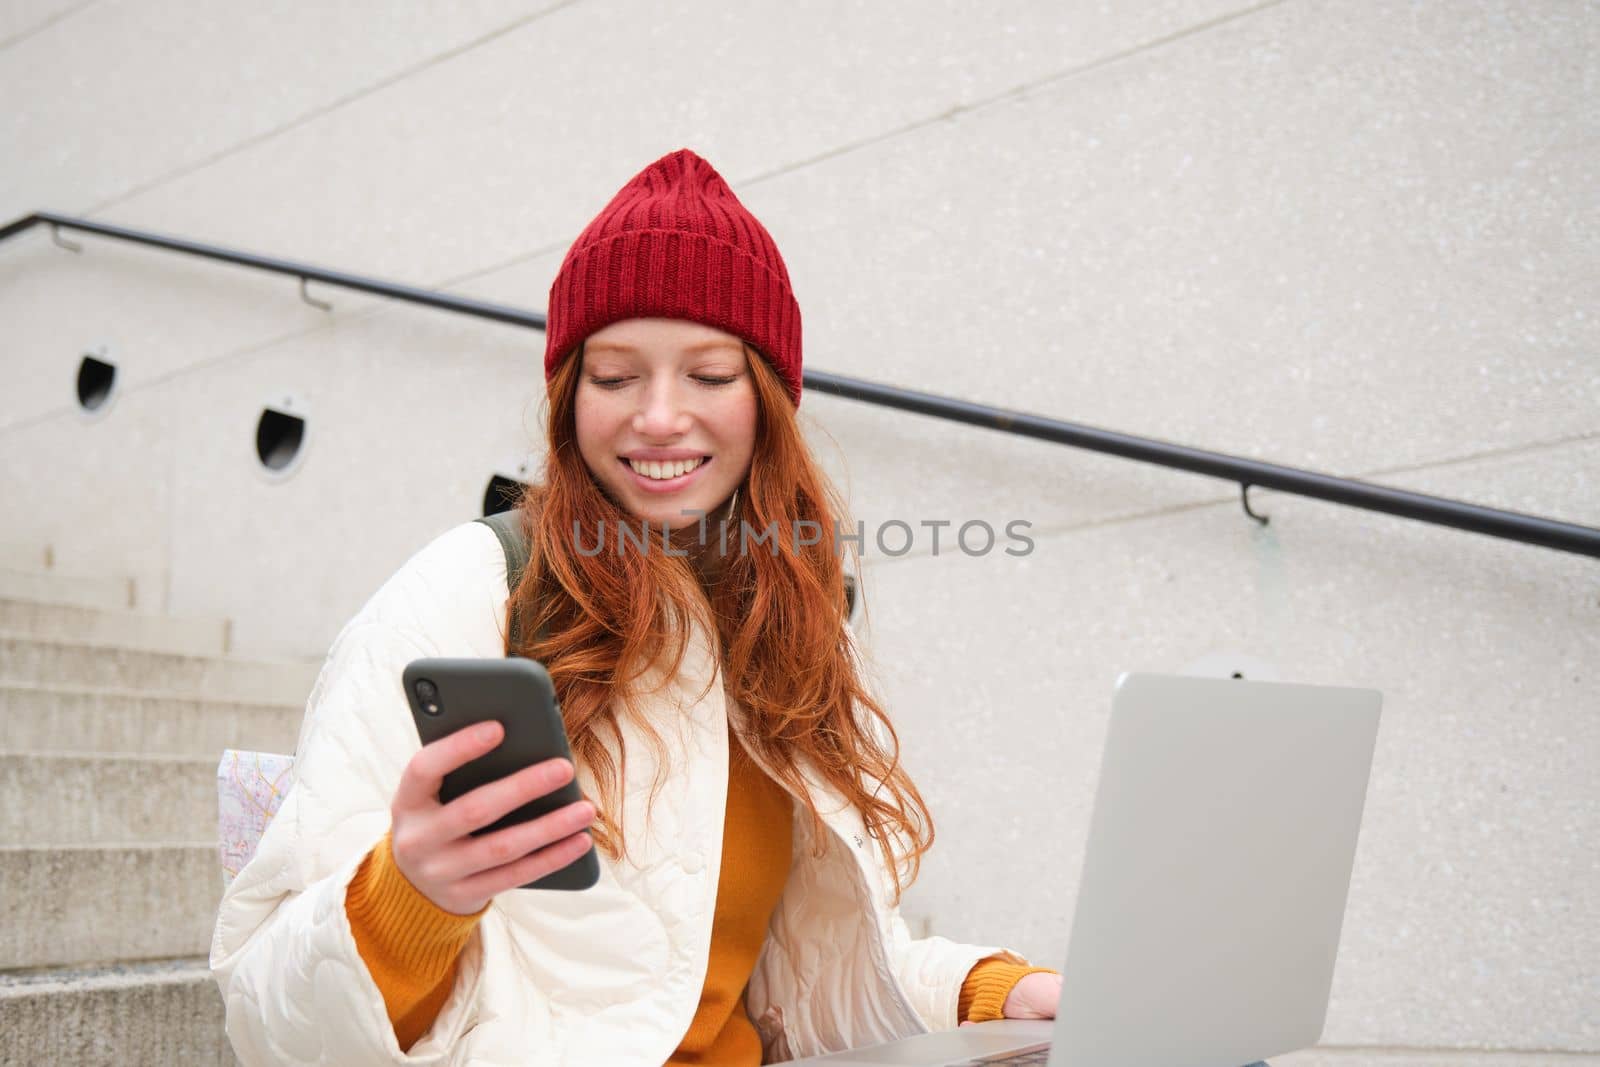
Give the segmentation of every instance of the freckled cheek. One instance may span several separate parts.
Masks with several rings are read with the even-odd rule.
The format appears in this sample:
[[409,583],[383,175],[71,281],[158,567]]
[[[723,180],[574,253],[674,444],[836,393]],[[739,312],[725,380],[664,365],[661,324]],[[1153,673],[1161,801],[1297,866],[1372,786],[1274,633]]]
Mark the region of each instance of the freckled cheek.
[[598,473],[610,474],[610,462],[621,423],[615,415],[595,406],[580,404],[575,411],[575,434],[580,454],[590,468]]
[[726,429],[725,440],[727,445],[747,457],[753,452],[757,420],[753,400],[749,403],[737,405],[727,412],[722,424]]

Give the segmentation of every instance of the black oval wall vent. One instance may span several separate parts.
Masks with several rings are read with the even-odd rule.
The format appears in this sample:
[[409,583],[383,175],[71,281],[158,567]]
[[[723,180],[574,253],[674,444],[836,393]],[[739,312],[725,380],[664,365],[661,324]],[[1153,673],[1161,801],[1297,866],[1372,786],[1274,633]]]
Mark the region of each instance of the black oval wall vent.
[[305,437],[306,423],[303,417],[266,407],[262,413],[258,422],[256,437],[256,450],[260,462],[271,471],[282,472],[292,464],[299,453]]
[[82,357],[77,377],[77,395],[80,406],[86,411],[95,411],[102,408],[110,399],[115,385],[117,370],[115,364],[88,354]]

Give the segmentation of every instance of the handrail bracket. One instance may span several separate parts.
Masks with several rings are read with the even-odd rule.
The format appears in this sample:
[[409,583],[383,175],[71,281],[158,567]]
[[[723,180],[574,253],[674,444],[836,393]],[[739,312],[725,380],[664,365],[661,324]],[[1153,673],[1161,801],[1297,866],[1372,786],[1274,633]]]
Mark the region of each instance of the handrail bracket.
[[325,311],[333,311],[333,305],[329,302],[318,300],[310,295],[307,288],[308,280],[304,275],[299,277],[301,298],[304,302]]
[[80,245],[66,239],[61,236],[59,226],[51,222],[50,227],[53,242],[60,247],[75,253],[82,253],[84,248]]
[[1252,519],[1262,525],[1267,525],[1270,521],[1270,516],[1259,514],[1252,509],[1249,501],[1248,492],[1251,487],[1251,483],[1241,482],[1241,502],[1245,513]]

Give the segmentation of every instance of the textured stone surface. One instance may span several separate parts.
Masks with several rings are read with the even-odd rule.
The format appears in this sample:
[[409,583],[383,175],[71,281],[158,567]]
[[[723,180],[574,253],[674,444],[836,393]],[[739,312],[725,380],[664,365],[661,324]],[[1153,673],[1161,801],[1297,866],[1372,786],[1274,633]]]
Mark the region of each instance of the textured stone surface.
[[183,696],[142,694],[134,691],[0,683],[0,750],[17,752],[140,753],[216,757],[226,748],[280,752],[292,752],[303,713],[303,704],[283,705],[230,703]]
[[206,955],[223,886],[215,841],[205,844],[134,847],[67,847],[31,848],[0,846],[0,882],[8,888],[0,898],[0,970],[74,964]]
[[171,178],[114,205],[118,221],[183,232],[414,281],[440,283],[572,238],[618,186],[652,158],[681,145],[701,146],[734,182],[790,168],[917,124],[945,125],[943,117],[1021,86],[1056,78],[1252,7],[1238,0],[1173,0],[1115,8],[1084,0],[1046,6],[1024,0],[977,10],[957,2],[787,4],[773,0],[733,7],[682,6],[666,20],[649,0],[571,4],[383,89],[322,113],[266,141],[242,143],[212,165]]
[[29,598],[47,601],[55,605],[87,607],[106,609],[125,609],[137,600],[137,592],[129,578],[111,575],[67,576],[39,569],[46,557],[43,551],[27,553],[27,558],[13,546],[13,562],[17,568],[0,570],[0,594],[6,597]]
[[77,10],[90,5],[87,0],[13,0],[0,8],[0,47],[15,44],[27,36],[37,33]]
[[206,697],[215,700],[288,704],[306,699],[320,665],[314,662],[254,660],[182,655],[86,644],[0,633],[0,682],[8,682],[139,689],[147,692]]
[[217,835],[217,770],[220,752],[214,757],[71,755],[28,753],[0,753],[0,841],[15,846],[172,844],[204,841]]
[[[37,559],[48,553],[60,573],[89,578],[83,593],[92,594],[94,580],[121,585],[121,601],[112,601],[109,587],[102,591],[105,599],[80,598],[79,603],[158,611],[169,610],[167,593],[170,550],[172,450],[169,417],[158,409],[151,394],[134,392],[111,401],[114,406],[106,418],[91,421],[74,411],[6,428],[1,437],[9,455],[27,457],[27,461],[0,465],[0,485],[13,506],[0,533],[14,559],[28,548]],[[53,596],[57,575],[46,573],[4,587],[27,596]],[[52,370],[65,404],[71,395],[77,359],[71,355]],[[84,501],[91,496],[99,513],[116,519],[86,522]],[[39,367],[24,365],[20,374],[25,383]],[[7,287],[0,283],[0,303],[5,303]]]
[[[77,4],[83,11],[16,44],[0,60],[0,96],[29,103],[0,119],[0,137],[17,157],[47,159],[50,165],[9,169],[0,187],[0,213],[6,217],[43,208],[65,211],[92,207],[196,166],[243,143],[262,138],[429,65],[454,50],[525,23],[556,4],[534,0],[470,0],[444,8],[369,2],[318,10],[291,5],[244,7],[202,17],[180,5],[121,3]],[[70,4],[45,0],[10,1],[0,22],[0,43],[8,36],[8,23],[38,26],[47,9],[64,10]]]
[[230,1067],[237,1062],[223,1030],[223,1003],[204,959],[30,973],[26,975],[0,974],[0,1016],[7,1022],[0,1030],[0,1062],[22,1064],[213,1064]]
[[114,644],[124,647],[198,655],[220,655],[227,651],[227,626],[223,621],[93,609],[44,601],[0,597],[0,632],[26,632],[35,636],[81,640],[93,644]]

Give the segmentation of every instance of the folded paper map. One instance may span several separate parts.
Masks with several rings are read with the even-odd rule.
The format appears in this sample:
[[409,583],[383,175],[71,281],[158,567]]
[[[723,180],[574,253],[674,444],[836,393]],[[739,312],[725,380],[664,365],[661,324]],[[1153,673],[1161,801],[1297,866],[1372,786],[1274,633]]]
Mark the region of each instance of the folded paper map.
[[218,770],[219,824],[220,855],[225,885],[231,882],[253,855],[266,827],[277,811],[287,790],[292,783],[294,758],[288,755],[228,749],[224,751]]

